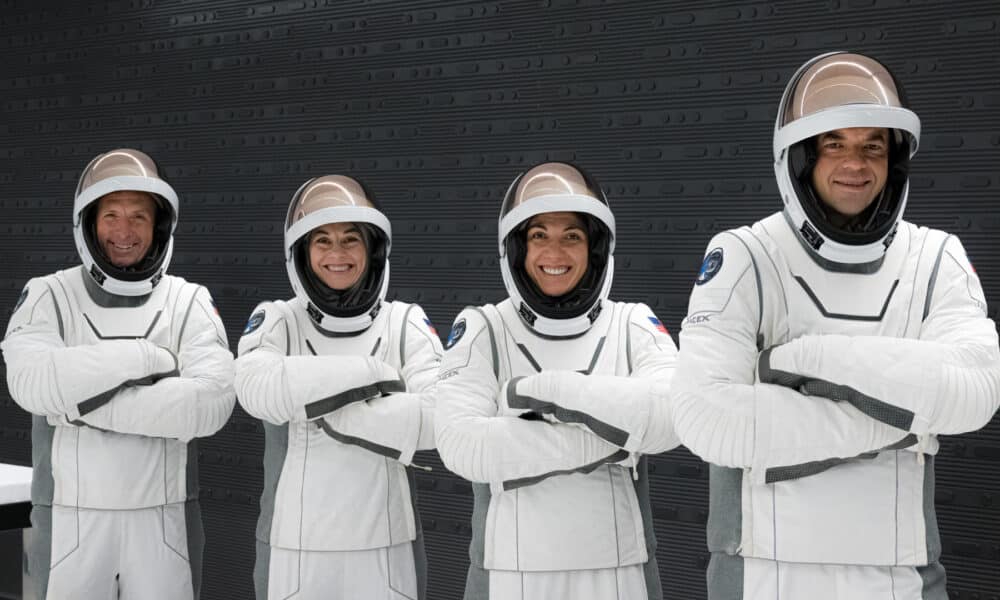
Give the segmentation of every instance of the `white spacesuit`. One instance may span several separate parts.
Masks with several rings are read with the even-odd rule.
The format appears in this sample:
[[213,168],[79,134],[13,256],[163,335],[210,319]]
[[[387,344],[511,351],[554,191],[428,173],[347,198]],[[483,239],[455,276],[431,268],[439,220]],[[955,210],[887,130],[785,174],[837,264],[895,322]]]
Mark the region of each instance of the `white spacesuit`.
[[723,232],[710,241],[683,326],[678,381],[673,387],[675,427],[685,446],[712,464],[708,541],[712,556],[708,574],[710,600],[759,599],[945,600],[946,592],[934,506],[934,455],[939,447],[935,435],[972,431],[988,423],[1000,400],[1000,350],[979,282],[957,237],[903,222],[909,159],[916,150],[921,126],[891,74],[880,63],[858,54],[832,53],[812,58],[792,77],[781,102],[774,137],[776,173],[785,209],[749,227]]
[[[384,300],[389,280],[390,223],[358,182],[346,176],[326,176],[307,181],[292,198],[285,225],[286,267],[296,297],[289,301],[264,302],[254,309],[240,342],[236,370],[236,390],[242,407],[265,423],[265,481],[257,530],[257,558],[254,576],[258,600],[296,598],[395,600],[424,598],[426,570],[412,474],[408,469],[416,450],[434,448],[433,398],[425,393],[436,379],[442,348],[435,331],[419,305]],[[355,245],[368,266],[358,265],[358,280],[344,290],[328,286],[309,261],[314,232],[324,235],[329,224],[342,224],[348,232],[333,243]],[[329,262],[348,272],[335,250]]]
[[[197,597],[200,585],[203,536],[197,499],[197,453],[192,438],[211,435],[225,425],[234,404],[232,356],[228,350],[225,331],[206,289],[165,273],[170,261],[178,198],[146,154],[122,148],[97,156],[81,175],[74,206],[74,236],[83,265],[29,281],[12,316],[2,346],[11,396],[33,415],[32,544],[27,550],[27,570],[38,598],[58,599],[157,598],[168,600]],[[95,223],[104,197],[123,192],[137,193],[155,212],[150,249],[132,266],[118,266],[109,259]]]
[[[464,309],[452,327],[436,390],[438,451],[448,468],[472,482],[475,498],[466,600],[535,600],[555,598],[631,600],[661,598],[645,464],[638,454],[664,451],[678,444],[669,418],[649,419],[650,405],[665,405],[667,384],[673,375],[676,348],[671,338],[647,306],[607,300],[613,272],[614,219],[602,190],[579,169],[563,163],[544,163],[518,176],[508,192],[500,215],[499,238],[503,278],[510,297],[499,304]],[[582,226],[565,234],[570,242],[586,232],[586,271],[574,288],[554,298],[529,273],[530,246],[536,236],[545,239],[563,236],[561,229],[535,232],[536,217],[552,214],[575,215]],[[565,268],[549,270],[563,275]]]

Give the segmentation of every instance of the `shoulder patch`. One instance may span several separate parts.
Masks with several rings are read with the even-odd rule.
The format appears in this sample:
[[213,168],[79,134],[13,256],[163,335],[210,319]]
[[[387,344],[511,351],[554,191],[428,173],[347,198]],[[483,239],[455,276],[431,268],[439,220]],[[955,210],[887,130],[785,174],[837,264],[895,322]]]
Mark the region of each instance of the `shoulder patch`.
[[722,247],[716,247],[709,252],[705,257],[696,280],[696,285],[703,285],[712,279],[721,269],[723,262],[724,255]]
[[258,329],[265,320],[265,311],[262,310],[255,313],[249,318],[243,331],[243,335],[246,335]]
[[12,313],[17,311],[24,303],[29,295],[29,288],[25,287],[21,293],[13,309]]
[[651,316],[647,317],[651,323],[656,329],[662,333],[669,335],[669,331],[667,329],[658,318]]
[[446,349],[450,349],[452,347],[462,338],[466,331],[466,321],[463,317],[454,323],[448,337],[445,347]]
[[425,317],[423,320],[426,325],[430,331],[434,336],[438,336],[438,333],[436,329],[433,325],[430,319]]

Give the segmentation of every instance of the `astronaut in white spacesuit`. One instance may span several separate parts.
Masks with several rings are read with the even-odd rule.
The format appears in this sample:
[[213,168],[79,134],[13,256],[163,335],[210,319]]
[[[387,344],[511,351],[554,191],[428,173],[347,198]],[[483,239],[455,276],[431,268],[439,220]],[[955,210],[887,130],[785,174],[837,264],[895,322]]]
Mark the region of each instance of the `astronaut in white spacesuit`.
[[934,456],[938,449],[937,435],[974,431],[989,422],[1000,401],[1000,353],[995,325],[988,317],[982,288],[957,237],[904,222],[910,160],[917,148],[921,126],[896,80],[882,64],[864,55],[836,52],[812,58],[795,73],[782,96],[774,134],[775,170],[785,209],[750,226],[721,233],[710,241],[683,326],[678,381],[672,388],[675,430],[687,447],[711,464],[708,583],[710,600],[760,599],[945,600],[946,592],[934,506]]
[[118,149],[97,156],[81,174],[75,197],[72,229],[82,265],[28,281],[10,321],[2,348],[10,393],[17,403],[33,414],[32,542],[27,550],[27,572],[37,598],[64,599],[136,598],[173,600],[198,597],[204,539],[198,503],[197,454],[192,439],[213,434],[225,424],[234,405],[233,362],[222,323],[206,289],[168,274],[179,205],[175,191],[163,180],[150,156],[136,150]]
[[673,373],[677,348],[663,326],[646,305],[615,302],[608,299],[614,267],[615,221],[603,191],[582,170],[565,163],[543,163],[519,175],[508,191],[500,213],[498,238],[503,279],[509,298],[497,304],[466,308],[452,326],[435,393],[438,452],[449,469],[473,482],[475,499],[466,600],[547,600],[552,598],[636,600],[662,597],[657,569],[644,454],[664,451],[679,444],[669,418],[650,419],[650,404],[667,402],[665,391]]
[[381,600],[424,599],[426,569],[411,465],[415,450],[434,448],[433,398],[424,392],[435,382],[442,350],[440,341],[420,305],[385,300],[389,277],[390,223],[361,184],[353,178],[333,174],[307,181],[292,198],[284,225],[286,268],[296,297],[288,301],[264,302],[254,309],[240,341],[236,370],[236,393],[246,412],[263,420],[265,435],[265,481],[257,530],[257,556],[254,577],[258,600],[309,599],[338,600]]

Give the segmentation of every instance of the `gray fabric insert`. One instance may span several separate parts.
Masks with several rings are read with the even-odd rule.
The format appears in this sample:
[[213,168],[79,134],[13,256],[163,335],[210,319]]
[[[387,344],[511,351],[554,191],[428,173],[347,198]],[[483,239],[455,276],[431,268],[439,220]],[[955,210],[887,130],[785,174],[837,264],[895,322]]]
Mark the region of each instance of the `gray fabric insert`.
[[633,480],[633,484],[637,498],[643,525],[644,537],[649,559],[643,566],[643,570],[647,593],[647,600],[662,600],[663,595],[655,553],[657,546],[657,541],[654,529],[653,517],[650,499],[650,481],[648,473],[648,458],[644,455],[639,460],[636,466],[636,472],[639,480]]
[[427,560],[421,519],[418,508],[417,495],[417,484],[413,467],[407,467],[406,471],[409,484],[410,496],[415,522],[416,536],[412,544],[417,584],[418,600],[427,600]]
[[492,354],[492,359],[493,373],[499,382],[499,359],[495,334],[494,329],[490,320],[485,313],[480,307],[471,307],[475,310],[482,316],[487,327],[490,339]]
[[[400,332],[399,355],[400,368],[405,367],[406,361],[406,357],[405,348],[409,314],[415,305],[410,304],[404,313],[402,321],[402,327]],[[374,349],[371,355],[374,355]],[[378,345],[376,343],[376,350]]]
[[202,570],[205,541],[205,535],[201,516],[200,503],[196,500],[190,500],[185,503],[185,521],[189,561],[191,572],[191,577],[195,599],[199,599],[202,580]]
[[198,499],[200,490],[199,481],[198,452],[198,439],[196,438],[187,443],[185,448],[186,456],[186,500]]
[[874,419],[904,431],[909,431],[914,417],[914,412],[887,403],[864,394],[848,386],[835,384],[831,382],[771,368],[769,359],[772,348],[761,353],[758,364],[758,371],[761,382],[779,385],[804,392],[811,395],[824,397],[836,401],[846,401]]
[[269,580],[269,568],[271,548],[268,543],[256,540],[256,557],[253,572],[253,578],[256,600],[266,600]]
[[765,483],[769,484],[811,476],[822,472],[839,465],[864,460],[871,460],[878,456],[880,452],[904,449],[915,445],[919,442],[915,434],[909,434],[898,442],[875,451],[863,453],[855,457],[847,458],[833,458],[782,467],[767,468],[765,475]]
[[619,450],[605,458],[576,468],[559,470],[554,471],[535,476],[503,481],[503,489],[507,491],[536,484],[549,478],[556,476],[577,473],[587,474],[606,464],[619,462],[629,457],[629,453],[623,450]]
[[305,405],[306,418],[311,420],[330,413],[351,403],[389,394],[405,392],[405,384],[400,380],[393,380],[389,381],[382,381],[346,390],[338,394],[315,401]]
[[528,396],[517,394],[516,389],[517,382],[523,377],[516,377],[508,382],[507,391],[507,403],[512,408],[518,408],[527,409],[540,414],[551,414],[564,423],[577,423],[582,424],[589,428],[593,433],[617,446],[622,447],[626,444],[629,436],[628,432],[595,418],[584,412],[565,408],[551,402],[541,400]]
[[884,317],[892,297],[899,284],[899,279],[895,280],[888,294],[878,315],[857,315],[829,312],[822,303],[818,297],[805,280],[801,276],[795,275],[794,279],[806,293],[816,307],[824,317],[828,318],[853,321],[874,322],[881,322]]
[[470,563],[463,600],[489,600],[489,581],[488,572],[484,568],[485,536],[485,528],[486,518],[491,497],[490,486],[485,483],[471,483],[474,497],[471,523],[472,537],[469,548]]
[[54,495],[54,478],[53,478],[51,457],[55,428],[48,424],[46,417],[38,415],[32,415],[32,464],[31,501],[35,505],[51,506]]
[[947,241],[952,236],[946,236],[938,251],[929,281],[925,298],[924,307],[922,313],[922,321],[926,320],[930,311],[930,306],[939,270],[940,265]]
[[708,590],[707,600],[743,600],[744,574],[744,560],[741,556],[730,555],[725,553],[713,552],[709,564],[706,575]]
[[946,575],[944,567],[938,562],[935,561],[923,567],[917,567],[916,569],[923,582],[921,596],[921,600],[948,600]]
[[365,439],[340,433],[332,428],[323,418],[315,422],[328,436],[343,444],[354,445],[365,449],[371,452],[396,460],[400,459],[401,453],[399,450],[380,445]]
[[925,522],[925,532],[927,559],[929,563],[934,563],[940,559],[942,548],[936,515],[935,500],[935,455],[925,455],[923,491],[923,511]]
[[764,305],[762,285],[760,271],[754,253],[746,242],[737,232],[729,231],[727,233],[735,237],[745,248],[750,257],[754,272],[757,291],[758,305],[758,321],[756,331],[756,339],[758,351],[763,349],[764,337],[761,331],[763,324],[763,309]]
[[115,387],[85,400],[77,404],[77,407],[81,416],[89,413],[97,409],[111,401],[116,394],[125,388],[137,386],[146,386],[155,384],[159,380],[170,377],[176,377],[180,375],[179,371],[176,368],[169,372],[153,374],[140,378],[127,380]]
[[268,544],[270,540],[270,532],[274,513],[276,492],[288,448],[289,424],[275,425],[265,421],[261,421],[265,435],[265,444],[263,460],[264,474],[264,483],[260,498],[260,513],[257,526],[256,535],[257,540]]
[[[484,567],[485,539],[485,524],[491,497],[490,484],[472,482],[471,486],[473,491],[473,511],[470,524],[472,534],[469,547],[470,565],[467,576],[463,600],[489,600],[489,573]],[[492,366],[494,375],[499,382],[499,356],[494,329],[491,322],[481,307],[471,307],[479,313],[486,324],[490,339],[492,358]]]
[[465,588],[463,596],[463,600],[489,600],[489,571],[470,563],[467,575]]
[[128,296],[118,295],[110,293],[97,284],[90,275],[80,268],[78,272],[84,284],[84,286],[89,296],[94,303],[103,308],[129,308],[141,306],[149,299],[152,293],[141,296]]
[[743,470],[709,465],[709,486],[710,490],[709,513],[706,533],[708,549],[714,553],[737,554],[741,543],[742,529],[742,486]]
[[[112,336],[105,336],[98,330],[96,326],[86,313],[83,313],[83,317],[94,334],[101,340],[128,340],[135,339],[136,336],[132,335]],[[145,332],[141,337],[147,340],[149,336],[162,314],[162,309],[155,314],[153,319]]]
[[52,506],[33,505],[30,517],[32,525],[32,535],[30,547],[24,549],[25,555],[25,570],[29,574],[38,593],[38,600],[46,600],[51,558],[52,524]]

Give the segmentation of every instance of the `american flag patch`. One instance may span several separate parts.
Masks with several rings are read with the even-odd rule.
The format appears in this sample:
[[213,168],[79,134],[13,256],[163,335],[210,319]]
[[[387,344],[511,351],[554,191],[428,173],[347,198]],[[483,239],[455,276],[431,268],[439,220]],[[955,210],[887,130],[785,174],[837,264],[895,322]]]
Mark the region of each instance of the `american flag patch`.
[[438,336],[438,333],[436,329],[432,324],[432,323],[429,318],[425,318],[423,319],[429,330],[436,336]]
[[662,324],[660,320],[655,317],[648,317],[649,320],[657,330],[665,334],[669,335],[667,328]]

